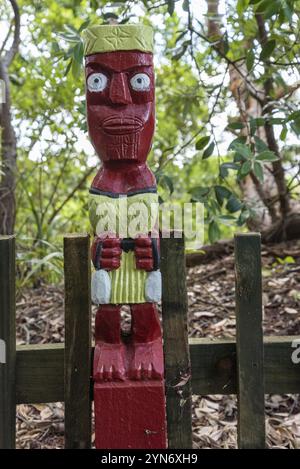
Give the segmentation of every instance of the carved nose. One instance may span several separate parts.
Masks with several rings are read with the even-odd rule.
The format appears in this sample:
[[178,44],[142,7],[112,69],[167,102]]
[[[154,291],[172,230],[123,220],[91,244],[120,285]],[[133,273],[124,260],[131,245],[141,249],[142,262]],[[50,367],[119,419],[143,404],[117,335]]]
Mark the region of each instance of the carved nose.
[[110,86],[110,98],[113,104],[128,104],[132,103],[132,101],[129,88],[128,89],[127,79],[126,75],[122,73],[115,73],[112,78]]

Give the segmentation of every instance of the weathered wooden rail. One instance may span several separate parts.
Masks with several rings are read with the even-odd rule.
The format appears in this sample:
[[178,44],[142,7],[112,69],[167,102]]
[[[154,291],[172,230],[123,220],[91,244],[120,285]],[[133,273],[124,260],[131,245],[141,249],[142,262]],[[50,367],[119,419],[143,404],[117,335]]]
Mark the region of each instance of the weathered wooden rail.
[[[238,394],[238,447],[243,448],[264,448],[265,441],[264,393],[298,393],[300,388],[299,365],[292,362],[293,342],[298,336],[262,338],[262,310],[260,238],[258,234],[236,235],[235,242],[236,297],[237,340],[187,339],[187,303],[184,246],[183,239],[162,239],[163,300],[162,305],[163,316],[168,432],[169,448],[190,448],[192,443],[191,420],[191,389],[194,394]],[[0,448],[13,448],[15,444],[15,430],[16,404],[65,401],[65,447],[70,448],[89,448],[91,443],[91,403],[92,399],[91,372],[91,359],[93,351],[90,332],[90,274],[89,237],[85,235],[71,235],[64,238],[65,276],[65,344],[15,346],[15,237],[0,237],[0,339],[6,342],[6,364],[0,363]]]

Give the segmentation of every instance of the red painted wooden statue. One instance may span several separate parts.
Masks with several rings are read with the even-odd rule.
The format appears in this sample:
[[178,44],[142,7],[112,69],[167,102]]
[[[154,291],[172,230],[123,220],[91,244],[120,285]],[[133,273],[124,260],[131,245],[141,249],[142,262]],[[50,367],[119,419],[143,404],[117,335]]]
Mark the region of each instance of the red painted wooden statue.
[[[95,236],[92,246],[92,259],[95,269],[92,279],[92,299],[99,307],[96,315],[95,334],[95,351],[93,368],[94,388],[96,448],[166,448],[165,403],[163,373],[162,333],[156,305],[161,295],[161,277],[159,269],[159,240],[157,236],[157,195],[155,179],[146,162],[151,146],[155,124],[155,100],[153,58],[153,34],[151,28],[143,25],[103,25],[89,27],[84,34],[87,112],[89,134],[102,165],[93,181],[90,191],[90,217]],[[125,337],[121,330],[121,305],[129,305],[131,313],[131,334]]]

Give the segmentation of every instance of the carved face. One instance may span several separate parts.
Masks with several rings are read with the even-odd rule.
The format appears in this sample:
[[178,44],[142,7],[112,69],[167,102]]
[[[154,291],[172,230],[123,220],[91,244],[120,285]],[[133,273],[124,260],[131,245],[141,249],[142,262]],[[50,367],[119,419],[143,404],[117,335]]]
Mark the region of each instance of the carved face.
[[122,51],[99,53],[86,57],[86,81],[87,115],[89,134],[95,149],[100,158],[104,162],[115,160],[134,160],[144,163],[150,150],[155,125],[154,92],[154,77],[152,53]]

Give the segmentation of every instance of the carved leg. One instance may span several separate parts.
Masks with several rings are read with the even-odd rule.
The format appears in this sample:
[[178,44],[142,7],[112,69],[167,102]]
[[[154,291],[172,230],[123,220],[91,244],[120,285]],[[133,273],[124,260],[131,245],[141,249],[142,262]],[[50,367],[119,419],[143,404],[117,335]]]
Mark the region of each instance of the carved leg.
[[125,347],[121,340],[120,319],[120,306],[114,305],[102,305],[98,310],[96,315],[95,330],[95,338],[96,342],[94,358],[93,376],[95,381],[125,380]]
[[145,303],[131,305],[132,323],[132,335],[133,357],[130,365],[129,372],[130,378],[135,380],[148,379],[163,379],[163,363],[162,334],[156,304],[152,303]]
[[[109,305],[103,306],[98,310],[96,318],[96,342],[94,366],[94,377],[96,381],[94,386],[95,426],[95,444],[97,449],[154,449],[161,449],[166,448],[166,429],[164,379],[159,379],[143,381],[132,380],[128,377],[133,355],[137,363],[143,363],[144,369],[148,371],[148,363],[154,363],[154,368],[158,370],[157,375],[162,376],[162,353],[160,324],[155,306],[150,304],[133,306],[133,339],[141,342],[132,342],[126,346],[121,343],[120,328],[120,306]],[[120,370],[120,363],[122,363],[122,376],[124,376],[124,361],[128,372],[124,380],[116,381],[112,384],[108,379],[117,375],[104,372],[112,367]],[[119,354],[117,350],[123,350]],[[160,366],[156,365],[158,360]],[[126,358],[123,362],[126,352]]]

